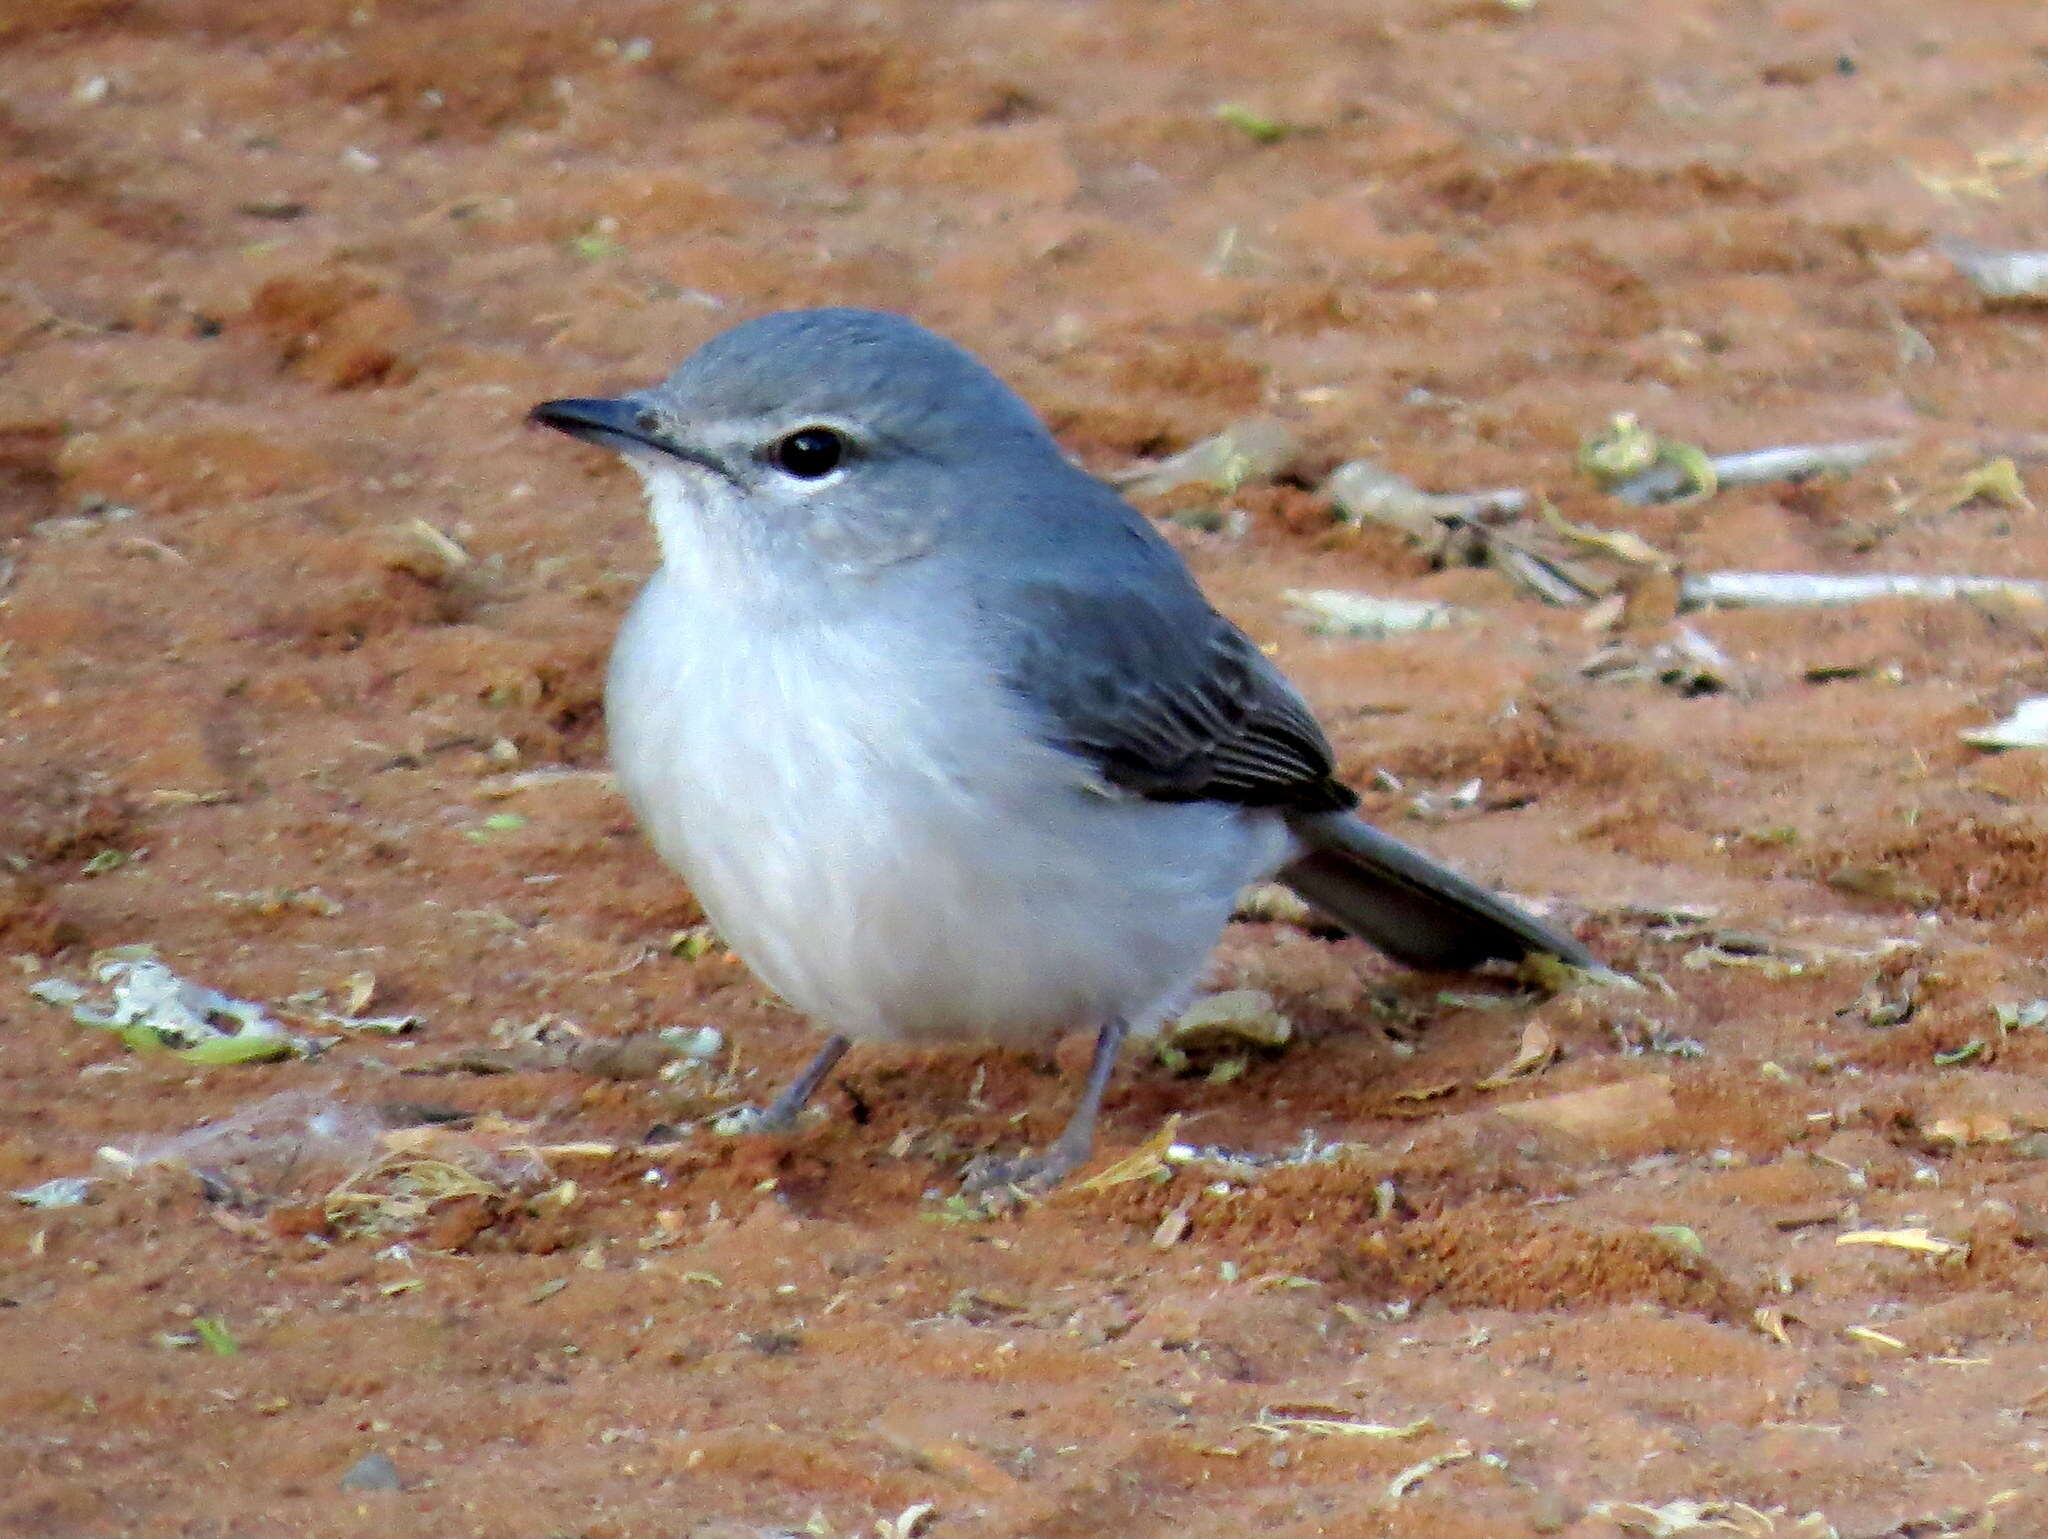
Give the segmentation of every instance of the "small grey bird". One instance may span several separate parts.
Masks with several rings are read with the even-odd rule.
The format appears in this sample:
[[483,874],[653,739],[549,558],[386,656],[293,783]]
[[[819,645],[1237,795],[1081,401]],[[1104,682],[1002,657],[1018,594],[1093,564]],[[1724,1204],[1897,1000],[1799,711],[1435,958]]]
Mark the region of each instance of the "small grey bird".
[[718,932],[777,993],[831,1034],[816,1058],[751,1126],[787,1128],[852,1041],[1038,1043],[1076,1027],[1098,1032],[1093,1067],[1072,1120],[1040,1157],[985,1166],[969,1184],[1050,1186],[1089,1156],[1099,1104],[1126,1031],[1148,1028],[1183,1002],[1245,884],[1275,876],[1343,926],[1411,966],[1452,970],[1541,951],[1593,967],[1584,946],[1351,815],[1357,795],[1333,777],[1332,750],[1302,699],[1248,638],[1207,603],[1178,554],[1114,490],[1072,465],[1027,405],[972,355],[904,318],[848,308],[771,313],[714,337],[659,386],[614,398],[549,400],[531,419],[622,454],[644,482],[662,559],[616,639],[605,698],[612,755],[623,790],[659,853],[686,878]]

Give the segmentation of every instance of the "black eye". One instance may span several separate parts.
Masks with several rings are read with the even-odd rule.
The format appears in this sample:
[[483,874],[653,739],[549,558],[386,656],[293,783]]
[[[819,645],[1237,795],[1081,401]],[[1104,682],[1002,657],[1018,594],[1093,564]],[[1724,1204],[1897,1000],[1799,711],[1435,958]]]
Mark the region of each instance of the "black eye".
[[828,474],[842,462],[847,446],[843,436],[830,428],[808,427],[789,434],[773,446],[772,459],[787,474],[803,479],[818,479]]

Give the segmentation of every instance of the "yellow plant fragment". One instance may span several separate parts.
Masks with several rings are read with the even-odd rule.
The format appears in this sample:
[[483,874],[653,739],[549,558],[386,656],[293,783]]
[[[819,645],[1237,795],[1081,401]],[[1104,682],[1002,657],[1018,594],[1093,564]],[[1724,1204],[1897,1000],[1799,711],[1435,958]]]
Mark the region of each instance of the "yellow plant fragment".
[[1476,1082],[1475,1088],[1486,1090],[1500,1088],[1536,1074],[1551,1064],[1558,1054],[1558,1047],[1553,1033],[1541,1020],[1532,1020],[1525,1026],[1517,1053],[1509,1063],[1493,1074]]
[[1446,1081],[1438,1084],[1401,1090],[1394,1093],[1392,1099],[1398,1102],[1425,1102],[1445,1098],[1462,1087],[1458,1081]]
[[1836,1237],[1837,1246],[1868,1245],[1889,1247],[1937,1257],[1943,1257],[1967,1253],[1968,1245],[1931,1235],[1924,1227],[1893,1230],[1866,1229],[1848,1232]]
[[1453,1448],[1421,1461],[1400,1472],[1390,1481],[1383,1503],[1390,1506],[1398,1502],[1417,1484],[1429,1475],[1448,1466],[1468,1460],[1475,1456],[1475,1451],[1470,1444],[1461,1442]]
[[1782,1345],[1791,1345],[1787,1327],[1787,1318],[1782,1310],[1774,1307],[1764,1306],[1753,1310],[1752,1321],[1759,1332]]
[[1174,1113],[1141,1147],[1072,1189],[1084,1191],[1100,1191],[1136,1180],[1148,1179],[1172,1168],[1165,1157],[1176,1141],[1180,1115]]
[[1303,1405],[1262,1408],[1255,1420],[1248,1425],[1248,1429],[1281,1439],[1293,1434],[1327,1437],[1358,1438],[1381,1441],[1408,1441],[1434,1429],[1434,1419],[1424,1416],[1404,1424],[1385,1424],[1358,1420],[1333,1407]]
[[[1669,569],[1675,564],[1669,556],[1631,531],[1603,529],[1570,521],[1547,499],[1539,499],[1536,506],[1540,518],[1557,533],[1582,548],[1618,559],[1629,565],[1654,569]],[[1711,482],[1711,467],[1701,472],[1689,464],[1684,467],[1694,476],[1696,483],[1703,473]]]
[[1185,1202],[1171,1210],[1160,1222],[1150,1240],[1155,1248],[1163,1250],[1170,1248],[1186,1236],[1191,1226],[1189,1214],[1190,1203]]
[[1967,472],[1935,502],[1932,512],[1947,513],[1979,498],[2004,508],[2034,511],[2034,505],[2026,490],[2014,460],[2009,457],[2000,457],[1984,462]]

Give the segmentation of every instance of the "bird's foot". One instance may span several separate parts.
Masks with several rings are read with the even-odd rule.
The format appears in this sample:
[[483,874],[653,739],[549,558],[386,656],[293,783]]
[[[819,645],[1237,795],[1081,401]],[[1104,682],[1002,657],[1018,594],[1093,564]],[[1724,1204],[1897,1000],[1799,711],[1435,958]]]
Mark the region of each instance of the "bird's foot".
[[757,1135],[788,1135],[811,1123],[823,1120],[826,1114],[817,1108],[771,1106],[765,1109],[750,1104],[731,1108],[712,1119],[709,1125],[713,1134],[721,1139]]
[[1004,1158],[986,1154],[970,1161],[963,1171],[961,1189],[964,1195],[986,1198],[999,1198],[1012,1195],[1026,1197],[1043,1196],[1088,1160],[1089,1147],[1074,1147],[1059,1139],[1039,1153]]
[[799,1076],[765,1109],[749,1105],[731,1108],[713,1119],[709,1125],[716,1136],[730,1138],[753,1134],[789,1134],[811,1121],[821,1120],[825,1114],[806,1104],[850,1045],[847,1038],[835,1035],[829,1038]]

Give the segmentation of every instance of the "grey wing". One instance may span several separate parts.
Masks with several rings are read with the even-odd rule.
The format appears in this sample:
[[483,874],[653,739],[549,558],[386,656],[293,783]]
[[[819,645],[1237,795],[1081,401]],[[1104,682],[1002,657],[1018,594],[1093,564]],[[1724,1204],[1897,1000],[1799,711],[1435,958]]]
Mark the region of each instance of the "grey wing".
[[1358,802],[1355,793],[1335,779],[1331,748],[1303,701],[1246,636],[1208,605],[1169,551],[1167,562],[1140,562],[1121,585],[1069,573],[1013,578],[990,608],[1001,617],[1000,655],[1007,684],[1038,714],[1054,744],[1086,760],[1110,785],[1159,801],[1217,801],[1306,813],[1347,810]]

